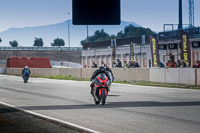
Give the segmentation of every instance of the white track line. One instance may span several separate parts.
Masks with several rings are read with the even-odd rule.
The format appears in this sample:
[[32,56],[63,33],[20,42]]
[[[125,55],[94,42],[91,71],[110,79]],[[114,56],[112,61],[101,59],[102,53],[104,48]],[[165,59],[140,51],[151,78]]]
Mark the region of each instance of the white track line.
[[16,109],[27,114],[40,118],[47,120],[54,123],[60,124],[66,127],[70,127],[68,128],[84,132],[85,133],[100,133],[100,132],[87,128],[81,126],[68,122],[58,119],[54,118],[44,115],[40,114],[27,110],[25,110],[23,109],[10,104],[5,103],[0,101],[0,104]]

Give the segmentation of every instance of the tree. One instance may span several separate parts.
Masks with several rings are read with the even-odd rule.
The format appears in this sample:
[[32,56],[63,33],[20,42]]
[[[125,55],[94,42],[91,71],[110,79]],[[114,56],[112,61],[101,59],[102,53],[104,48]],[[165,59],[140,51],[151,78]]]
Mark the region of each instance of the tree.
[[18,43],[15,39],[14,41],[10,41],[9,44],[13,47],[18,47]]
[[33,46],[42,47],[44,43],[43,42],[42,38],[35,38]]
[[90,36],[84,40],[81,41],[81,44],[89,42],[94,42],[103,41],[111,39],[110,35],[108,34],[102,29],[103,30],[99,30],[95,31],[95,33],[91,36]]
[[56,46],[61,47],[59,46],[64,46],[65,44],[64,40],[59,38],[54,39],[54,41],[52,44],[51,42],[51,46]]
[[122,38],[126,38],[138,36],[145,35],[151,35],[155,34],[151,29],[147,28],[140,27],[136,27],[132,25],[128,25],[130,26],[126,26],[124,29],[124,31],[121,31],[117,33],[117,37],[115,37],[119,39]]

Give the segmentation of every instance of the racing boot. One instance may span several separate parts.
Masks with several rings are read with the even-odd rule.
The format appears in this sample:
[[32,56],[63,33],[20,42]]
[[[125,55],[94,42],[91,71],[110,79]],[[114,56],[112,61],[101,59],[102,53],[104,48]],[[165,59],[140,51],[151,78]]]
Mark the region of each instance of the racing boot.
[[93,92],[94,88],[93,90],[94,86],[93,84],[90,85],[91,89],[90,93],[93,97]]

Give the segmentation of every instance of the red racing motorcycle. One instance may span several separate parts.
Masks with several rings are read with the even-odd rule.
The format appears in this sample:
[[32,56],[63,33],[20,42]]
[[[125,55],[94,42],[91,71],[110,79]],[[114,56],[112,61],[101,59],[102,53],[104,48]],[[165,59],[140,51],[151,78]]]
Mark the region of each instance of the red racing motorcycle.
[[95,104],[99,104],[101,102],[103,106],[105,104],[108,93],[108,89],[110,85],[110,82],[104,73],[100,74],[95,78],[93,93],[94,100]]

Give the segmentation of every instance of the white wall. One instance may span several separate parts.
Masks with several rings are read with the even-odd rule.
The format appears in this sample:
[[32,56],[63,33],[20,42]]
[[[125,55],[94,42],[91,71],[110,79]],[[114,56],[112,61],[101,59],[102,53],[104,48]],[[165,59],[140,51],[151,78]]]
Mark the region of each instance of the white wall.
[[0,74],[5,74],[6,72],[6,68],[4,67],[0,67]]
[[197,69],[197,85],[199,85],[200,87],[200,69]]
[[[191,85],[195,85],[195,81],[196,79],[198,85],[200,85],[200,69],[197,69],[197,76],[195,80],[195,69],[193,68],[129,68],[131,69],[125,68],[114,68],[112,69],[115,79],[115,81],[144,81],[148,82],[148,81],[152,82],[167,83],[184,84]],[[45,69],[37,68],[33,68],[31,69],[32,73],[31,76],[55,76],[59,75],[68,76],[70,75],[75,77],[88,79],[92,76],[93,72],[97,69],[83,68],[53,68]],[[7,68],[6,70],[7,74],[20,75],[21,75],[21,73],[22,69],[18,68]]]

